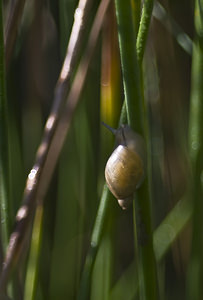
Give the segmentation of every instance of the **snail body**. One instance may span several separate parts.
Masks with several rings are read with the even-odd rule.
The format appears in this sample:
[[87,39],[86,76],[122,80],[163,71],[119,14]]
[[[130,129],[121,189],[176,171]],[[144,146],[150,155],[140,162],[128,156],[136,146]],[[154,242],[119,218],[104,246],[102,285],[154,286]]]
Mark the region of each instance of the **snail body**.
[[145,171],[144,169],[145,161],[145,151],[144,142],[141,136],[137,134],[127,125],[122,125],[118,130],[112,129],[108,126],[107,127],[115,134],[117,146],[109,158],[106,165],[105,170],[105,178],[108,186],[113,195],[115,196],[118,201],[119,205],[124,209],[128,207],[132,201],[135,190],[139,187],[143,180]]

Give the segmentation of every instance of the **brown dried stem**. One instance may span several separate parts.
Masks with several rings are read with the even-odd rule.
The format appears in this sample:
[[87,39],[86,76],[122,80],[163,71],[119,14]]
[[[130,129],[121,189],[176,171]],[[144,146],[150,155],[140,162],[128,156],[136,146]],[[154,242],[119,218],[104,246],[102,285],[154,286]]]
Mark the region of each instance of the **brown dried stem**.
[[47,161],[48,163],[47,157],[52,140],[57,127],[60,116],[67,94],[69,87],[69,81],[73,71],[79,51],[82,34],[86,24],[85,20],[87,19],[91,0],[80,0],[77,8],[75,12],[75,18],[68,46],[66,55],[60,76],[59,77],[56,87],[52,110],[45,126],[44,135],[41,143],[38,149],[35,163],[28,176],[24,192],[22,205],[18,211],[17,214],[13,232],[11,235],[5,259],[3,264],[3,268],[0,280],[0,289],[1,291],[5,289],[11,272],[13,268],[17,263],[24,248],[25,243],[33,217],[38,198],[42,196],[42,189],[39,189],[39,185],[47,174],[43,170]]

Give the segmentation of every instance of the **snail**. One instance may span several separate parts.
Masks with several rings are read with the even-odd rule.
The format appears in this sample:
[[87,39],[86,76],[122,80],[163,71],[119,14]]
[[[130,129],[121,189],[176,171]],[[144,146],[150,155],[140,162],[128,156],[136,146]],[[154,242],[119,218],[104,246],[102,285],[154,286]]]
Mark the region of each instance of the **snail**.
[[121,127],[116,130],[107,125],[108,124],[103,123],[103,125],[109,129],[115,136],[116,140],[116,147],[106,163],[105,172],[105,177],[107,185],[109,189],[116,198],[118,202],[122,209],[127,209],[130,205],[133,199],[133,195],[135,191],[141,184],[144,178],[145,172],[146,158],[146,154],[144,142],[143,138],[132,130],[129,125],[121,125]]

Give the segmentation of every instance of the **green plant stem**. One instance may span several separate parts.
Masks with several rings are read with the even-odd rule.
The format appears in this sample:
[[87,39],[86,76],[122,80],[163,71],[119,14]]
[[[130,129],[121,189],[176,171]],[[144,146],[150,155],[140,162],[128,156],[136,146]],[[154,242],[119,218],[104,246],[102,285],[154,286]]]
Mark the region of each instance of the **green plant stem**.
[[140,76],[139,72],[137,59],[136,55],[135,38],[135,33],[131,5],[130,6],[131,1],[115,0],[116,13],[118,28],[119,45],[120,51],[123,80],[125,97],[127,113],[129,125],[137,132],[141,134],[143,133],[142,116],[143,116],[142,111],[142,96],[141,91]]
[[203,259],[202,255],[203,249],[203,239],[201,229],[203,226],[203,220],[201,212],[203,211],[203,187],[202,180],[203,158],[203,94],[202,90],[203,82],[203,34],[202,36],[203,28],[203,0],[197,0],[195,7],[195,21],[196,37],[193,48],[192,67],[192,78],[191,101],[190,108],[189,131],[189,148],[191,160],[192,174],[191,183],[191,201],[193,204],[193,233],[191,257],[189,266],[187,292],[188,299],[201,299],[203,293],[203,289],[201,281],[203,274]]
[[132,5],[133,16],[135,31],[137,35],[138,31],[140,23],[141,6],[141,0],[133,0],[131,1]]
[[99,206],[93,229],[90,248],[87,255],[84,268],[83,271],[80,288],[78,296],[78,300],[86,300],[90,299],[90,294],[91,276],[96,256],[101,239],[104,227],[105,222],[107,219],[107,212],[109,207],[110,199],[110,193],[106,185],[104,185],[104,186]]
[[[153,234],[153,242],[155,255],[157,263],[160,263],[174,242],[191,219],[192,213],[192,206],[189,200],[186,198],[180,200],[156,229]],[[135,259],[125,271],[112,289],[110,296],[111,296],[111,300],[118,299],[120,296],[121,300],[125,296],[126,299],[134,299],[136,294],[138,290],[138,285],[134,284],[136,273],[135,269],[136,265]]]
[[153,242],[155,255],[157,263],[158,263],[163,259],[166,254],[168,250],[173,244],[191,219],[192,215],[192,206],[188,198],[184,198],[180,200],[168,214],[155,231],[154,230],[153,237]]
[[[131,6],[129,1],[115,0],[116,11],[118,27],[119,41],[124,88],[127,110],[129,125],[136,131],[142,134],[147,139],[147,127],[143,120],[148,118],[144,113],[144,102],[143,97],[144,93],[142,88],[141,79],[141,70],[137,60],[142,61],[144,51],[146,43],[146,39],[149,27],[153,5],[153,1],[145,1],[143,9],[141,21],[138,33],[137,46],[137,54],[135,47],[135,34]],[[138,254],[138,269],[139,283],[140,299],[158,299],[157,276],[155,260],[152,239],[151,216],[150,206],[149,187],[148,179],[145,180],[141,188],[136,192],[136,201],[134,205],[135,213],[135,218],[134,223],[136,222],[135,230],[136,230]],[[150,165],[148,162],[148,166],[150,170]]]
[[137,241],[139,265],[139,283],[140,299],[159,299],[158,295],[157,274],[154,251],[153,246],[152,234],[151,219],[151,215],[149,193],[149,184],[146,178],[141,188],[136,192],[135,211],[136,215],[137,231],[138,241]]
[[193,43],[192,39],[188,36],[174,19],[165,9],[157,0],[154,5],[153,13],[153,17],[154,17],[161,22],[161,23],[167,30],[176,40],[176,41],[183,50],[190,55],[192,55],[192,51]]
[[119,125],[119,126],[123,124],[126,124],[127,122],[127,114],[126,107],[126,103],[124,100],[122,107],[120,116]]
[[8,213],[9,201],[9,195],[8,191],[9,187],[9,152],[8,129],[8,112],[6,96],[5,77],[4,49],[3,23],[2,8],[2,1],[0,4],[0,195],[1,217],[1,230],[2,242],[4,250],[6,249],[8,241],[9,229],[9,217]]
[[138,33],[136,45],[137,51],[137,58],[140,63],[142,62],[145,48],[146,44],[147,37],[149,29],[150,22],[152,14],[154,0],[145,0],[143,6],[141,19]]
[[28,300],[34,300],[36,295],[37,284],[37,280],[39,265],[39,258],[41,251],[42,233],[43,227],[42,229],[43,221],[43,207],[42,205],[38,205],[36,209],[35,217],[34,221],[33,228],[32,236],[30,253],[28,263],[26,276],[25,283],[25,291],[24,298]]

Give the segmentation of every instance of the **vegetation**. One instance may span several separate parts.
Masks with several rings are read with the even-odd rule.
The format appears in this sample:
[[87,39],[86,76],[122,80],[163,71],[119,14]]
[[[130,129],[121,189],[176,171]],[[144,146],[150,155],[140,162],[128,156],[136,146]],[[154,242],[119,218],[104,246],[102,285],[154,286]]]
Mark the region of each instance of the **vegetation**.
[[[203,241],[201,229],[203,225],[203,94],[202,90],[203,82],[203,0],[189,1],[118,0],[112,1],[70,0],[28,1],[1,1],[0,12],[0,233],[0,299],[26,300],[69,299],[115,300],[124,299],[202,299],[203,293],[201,281],[203,269]],[[114,138],[102,125],[102,121],[114,128],[126,123],[145,139],[147,152],[147,167],[145,179],[135,194],[133,203],[128,210],[122,210],[106,185],[104,175],[105,164],[114,147]]]

